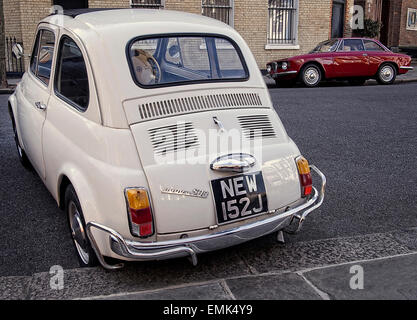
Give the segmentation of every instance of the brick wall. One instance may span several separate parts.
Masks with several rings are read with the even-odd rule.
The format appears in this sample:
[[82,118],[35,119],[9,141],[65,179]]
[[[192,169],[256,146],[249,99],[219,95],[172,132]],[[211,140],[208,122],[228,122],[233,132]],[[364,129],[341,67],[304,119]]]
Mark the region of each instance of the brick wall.
[[19,1],[13,0],[3,0],[4,15],[5,23],[5,37],[16,37],[17,41],[22,41],[22,29],[20,15],[20,5]]
[[[244,38],[253,52],[260,68],[265,68],[265,64],[270,60],[305,53],[311,50],[318,42],[328,39],[330,35],[331,25],[332,0],[299,0],[298,44],[300,49],[266,49],[268,22],[268,0],[234,0],[234,27]],[[32,44],[37,23],[44,17],[49,14],[49,9],[52,4],[52,0],[24,0],[18,1],[4,0],[6,12],[6,31],[20,33],[27,53],[31,50]],[[201,14],[201,0],[165,0],[165,9],[184,11]],[[89,0],[89,7],[93,8],[102,7],[130,7],[130,0]],[[349,10],[355,0],[346,0],[346,13],[345,36],[351,35],[349,22],[350,18]]]
[[[19,0],[20,6],[20,15],[22,30],[22,35],[23,45],[26,53],[31,54],[32,46],[35,36],[36,29],[38,24],[41,19],[50,14],[50,9],[52,5],[52,0]],[[27,56],[25,57],[25,62],[27,66],[28,60]]]
[[201,14],[202,11],[201,6],[201,0],[165,0],[165,9],[171,10],[184,11],[196,14]]
[[130,0],[89,0],[88,2],[88,6],[91,8],[126,8],[130,7]]
[[408,15],[408,8],[410,8],[417,9],[417,0],[403,0],[402,3],[400,23],[399,31],[400,30],[399,42],[399,46],[404,47],[417,47],[417,31],[413,30],[406,30]]

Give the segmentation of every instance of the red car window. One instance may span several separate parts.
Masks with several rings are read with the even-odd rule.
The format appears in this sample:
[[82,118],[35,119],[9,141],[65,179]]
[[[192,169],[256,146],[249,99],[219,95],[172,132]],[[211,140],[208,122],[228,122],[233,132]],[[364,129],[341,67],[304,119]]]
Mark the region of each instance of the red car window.
[[371,40],[364,40],[364,44],[366,52],[367,51],[385,51],[379,44]]
[[341,47],[341,51],[349,52],[352,51],[364,51],[364,48],[362,40],[358,39],[346,39],[343,41],[343,45]]

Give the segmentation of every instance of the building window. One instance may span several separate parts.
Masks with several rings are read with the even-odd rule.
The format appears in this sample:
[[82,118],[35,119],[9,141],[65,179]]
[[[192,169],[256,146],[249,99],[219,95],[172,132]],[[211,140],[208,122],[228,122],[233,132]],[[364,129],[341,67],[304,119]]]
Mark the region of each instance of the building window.
[[268,28],[267,43],[273,45],[292,45],[297,43],[298,7],[298,0],[268,0],[268,10],[269,14],[268,19]]
[[164,7],[164,0],[131,0],[131,7],[134,8],[142,8],[159,9]]
[[213,18],[221,21],[232,26],[233,26],[233,0],[202,0],[202,15]]

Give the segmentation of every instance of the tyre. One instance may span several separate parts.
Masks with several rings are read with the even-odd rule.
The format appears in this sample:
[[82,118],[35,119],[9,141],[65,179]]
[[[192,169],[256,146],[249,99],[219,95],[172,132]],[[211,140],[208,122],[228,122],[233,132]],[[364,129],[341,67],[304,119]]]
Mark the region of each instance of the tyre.
[[366,80],[367,79],[352,79],[348,80],[349,84],[353,86],[361,86],[365,84]]
[[19,160],[23,166],[25,168],[29,170],[33,169],[32,168],[32,166],[25,152],[21,147],[19,141],[17,130],[15,123],[13,121],[13,126],[14,138],[17,151],[17,153]]
[[310,64],[303,68],[303,70],[301,74],[301,79],[304,84],[308,87],[315,87],[319,85],[321,81],[322,77],[322,72],[320,68],[318,66]]
[[376,79],[380,85],[386,85],[394,83],[396,78],[397,74],[396,68],[391,64],[383,64],[379,69],[377,73]]
[[76,250],[80,266],[83,267],[92,267],[98,265],[98,260],[89,240],[86,231],[86,226],[81,207],[79,200],[74,189],[72,185],[69,185],[66,190],[65,195],[65,209],[67,216],[72,239]]

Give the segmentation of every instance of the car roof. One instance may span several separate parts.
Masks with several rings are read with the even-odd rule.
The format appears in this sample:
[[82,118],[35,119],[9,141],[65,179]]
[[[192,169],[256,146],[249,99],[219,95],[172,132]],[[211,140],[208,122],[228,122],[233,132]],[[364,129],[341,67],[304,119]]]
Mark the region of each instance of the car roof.
[[362,37],[346,37],[342,38],[338,38],[341,40],[368,40],[375,41],[379,42],[377,41],[379,40],[370,38]]
[[[78,15],[95,12],[98,11],[102,11],[118,9],[119,8],[85,8],[81,9],[66,9],[62,11],[62,14],[66,16],[68,16],[74,18],[78,16]],[[56,15],[61,14],[57,11],[51,14],[52,15]]]
[[[74,30],[78,28],[86,29],[86,27],[98,31],[110,28],[109,27],[122,29],[128,27],[135,28],[141,25],[151,26],[149,25],[157,26],[163,23],[167,24],[184,25],[188,30],[192,30],[190,25],[195,25],[197,26],[206,25],[209,30],[211,26],[219,28],[231,28],[230,26],[218,20],[199,15],[179,11],[155,9],[133,8],[124,8],[120,9],[108,8],[91,8],[89,9],[80,9],[64,10],[62,14],[64,18],[64,26],[68,29]],[[41,22],[54,23],[61,14],[57,13],[48,16]]]

